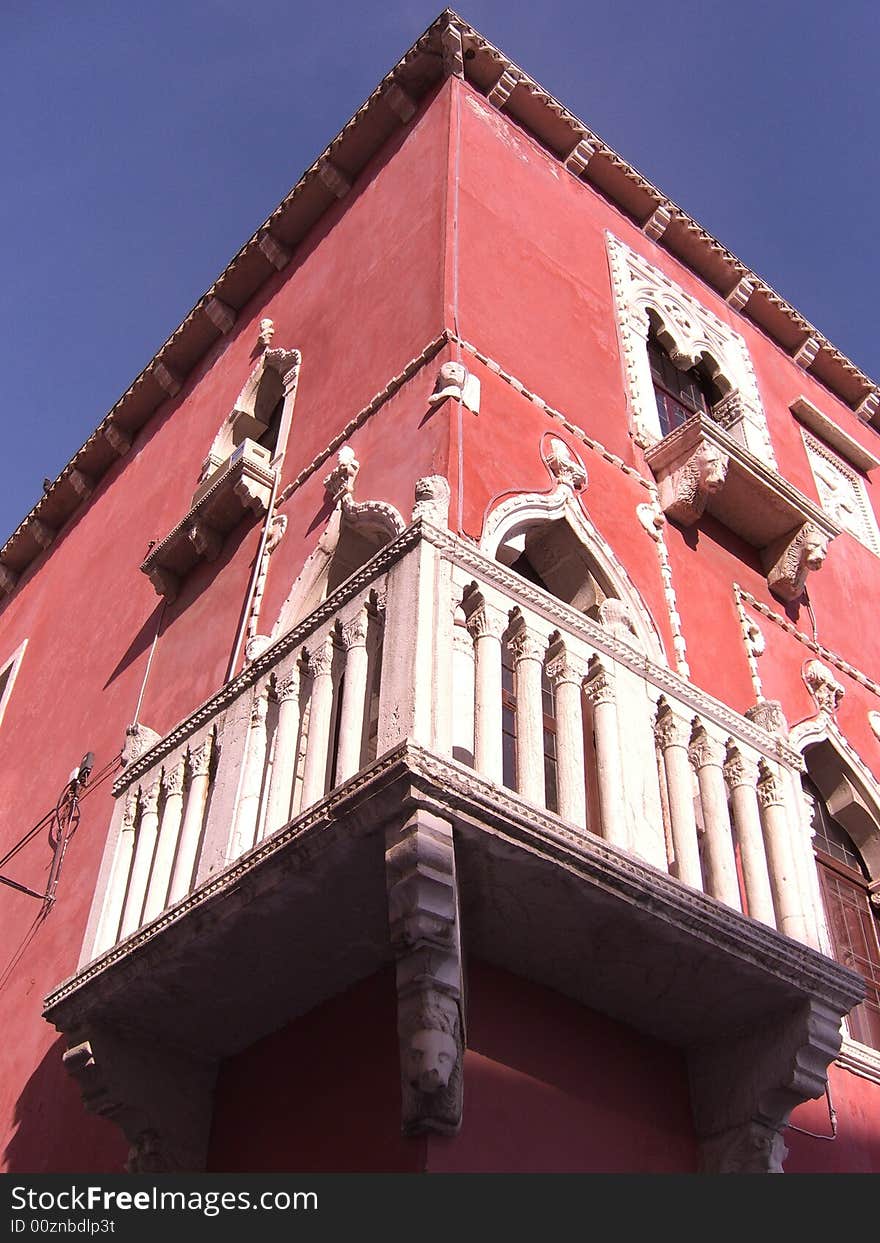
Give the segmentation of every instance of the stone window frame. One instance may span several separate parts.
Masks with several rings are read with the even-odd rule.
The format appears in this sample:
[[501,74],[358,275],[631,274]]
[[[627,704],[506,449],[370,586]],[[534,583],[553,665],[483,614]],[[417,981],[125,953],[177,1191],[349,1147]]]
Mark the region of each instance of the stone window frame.
[[647,343],[653,314],[657,336],[673,362],[687,370],[702,362],[710,379],[723,392],[714,416],[722,427],[739,440],[749,452],[776,469],[776,460],[750,354],[743,337],[610,231],[605,232],[617,320],[633,422],[632,434],[643,449],[658,443],[662,438],[648,356]]
[[16,681],[28,640],[24,639],[11,655],[0,666],[0,725],[1,725]]
[[[880,530],[862,477],[842,456],[805,428],[801,428],[801,435],[820,505],[825,513],[845,531],[876,556],[880,557]],[[827,461],[832,469],[849,483],[860,522],[852,525],[843,521],[833,507],[829,506],[820,478],[817,474],[815,461],[817,457]]]
[[[838,788],[834,793],[834,814],[859,849],[873,882],[880,881],[880,788],[871,770],[825,710],[791,728],[789,742],[804,756],[815,747],[825,744],[826,754],[833,757],[839,780]],[[880,1084],[880,1051],[852,1038],[845,1018],[842,1023],[842,1045],[835,1062],[852,1072]],[[804,898],[814,904],[822,952],[834,959],[834,951],[820,890],[818,867],[814,864],[809,894],[805,889]],[[804,798],[803,821],[806,831],[811,832],[809,811]],[[815,771],[805,764],[806,770],[817,785]],[[823,793],[823,800],[828,804],[829,798]]]

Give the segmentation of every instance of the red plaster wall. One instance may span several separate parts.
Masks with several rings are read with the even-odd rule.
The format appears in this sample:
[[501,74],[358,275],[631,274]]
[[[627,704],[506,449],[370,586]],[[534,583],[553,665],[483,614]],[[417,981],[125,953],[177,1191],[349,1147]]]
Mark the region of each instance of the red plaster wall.
[[[880,1086],[839,1067],[831,1066],[829,1078],[831,1100],[838,1116],[837,1136],[834,1140],[820,1139],[798,1133],[790,1127],[785,1132],[785,1140],[790,1152],[784,1166],[785,1173],[880,1173]],[[807,1102],[793,1111],[791,1123],[818,1136],[830,1136],[832,1132],[827,1099],[823,1096],[816,1101]]]
[[224,1064],[217,1084],[210,1170],[310,1171],[545,1172],[693,1172],[696,1158],[683,1056],[558,995],[484,963],[470,962],[468,969],[468,1051],[465,1062],[463,1131],[456,1137],[403,1138],[400,1134],[400,1102],[394,980],[391,971],[370,978]]

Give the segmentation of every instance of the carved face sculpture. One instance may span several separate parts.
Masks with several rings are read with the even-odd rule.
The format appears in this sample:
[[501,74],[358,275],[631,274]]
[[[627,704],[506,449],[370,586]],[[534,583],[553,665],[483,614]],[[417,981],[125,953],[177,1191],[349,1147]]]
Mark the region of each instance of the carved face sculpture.
[[828,540],[818,530],[812,529],[806,533],[804,541],[804,562],[808,569],[812,571],[821,568],[827,554]]
[[447,1086],[456,1063],[458,1051],[455,1039],[447,1033],[433,1029],[422,1028],[414,1032],[409,1040],[406,1051],[406,1075],[410,1085],[425,1094],[432,1094]]
[[713,446],[706,446],[701,455],[701,461],[700,474],[703,491],[709,494],[715,494],[721,489],[725,482],[728,465],[728,457]]
[[443,363],[439,371],[436,386],[438,390],[444,390],[450,388],[462,388],[467,378],[467,371],[463,364],[453,361]]

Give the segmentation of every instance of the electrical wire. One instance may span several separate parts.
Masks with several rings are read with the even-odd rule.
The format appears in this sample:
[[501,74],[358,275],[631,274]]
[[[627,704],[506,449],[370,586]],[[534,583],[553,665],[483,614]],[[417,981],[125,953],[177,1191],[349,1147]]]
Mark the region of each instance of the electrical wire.
[[830,1085],[826,1082],[825,1094],[828,1105],[829,1117],[831,1128],[831,1134],[821,1134],[800,1127],[794,1124],[789,1123],[786,1129],[794,1131],[819,1140],[832,1141],[837,1138],[837,1114],[832,1101],[830,1090]]

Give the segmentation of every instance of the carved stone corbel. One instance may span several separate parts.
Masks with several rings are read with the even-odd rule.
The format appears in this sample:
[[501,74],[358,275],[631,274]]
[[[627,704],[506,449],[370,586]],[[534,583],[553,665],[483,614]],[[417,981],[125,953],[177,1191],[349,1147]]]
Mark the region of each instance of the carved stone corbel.
[[827,1067],[840,1050],[840,1012],[839,1008],[814,999],[775,1019],[729,1039],[721,1038],[715,1046],[692,1052],[689,1059],[691,1094],[695,1125],[700,1142],[702,1170],[708,1173],[781,1173],[787,1150],[782,1133],[792,1110],[802,1102],[820,1096],[826,1087]]
[[178,576],[166,568],[155,566],[148,571],[148,576],[157,594],[164,597],[168,602],[172,602],[176,599],[179,589],[179,580]]
[[219,556],[222,549],[223,541],[222,536],[214,529],[204,522],[196,522],[190,528],[188,533],[191,544],[198,555],[209,561],[213,561]]
[[455,1134],[461,1125],[464,1044],[465,1040],[457,888],[452,825],[424,809],[417,809],[401,827],[388,830],[386,841],[386,872],[388,892],[390,936],[396,959],[402,1103],[402,1129],[405,1134],[432,1132]]
[[702,517],[710,497],[721,490],[725,483],[729,462],[728,456],[710,442],[700,440],[684,459],[672,463],[668,470],[658,472],[657,479],[660,503],[666,517],[686,526],[693,525]]
[[569,487],[575,492],[583,491],[587,484],[588,478],[586,469],[583,463],[566,442],[557,437],[550,437],[548,451],[544,459],[547,467],[558,482]]
[[808,574],[819,569],[824,562],[828,549],[828,537],[813,523],[805,522],[798,528],[770,544],[762,554],[769,587],[774,594],[786,601],[793,601],[803,593]]
[[90,1024],[76,1038],[63,1057],[64,1066],[79,1085],[86,1109],[117,1124],[131,1145],[126,1170],[131,1173],[199,1172],[205,1168],[212,1112],[216,1065],[199,1061],[148,1039]]

